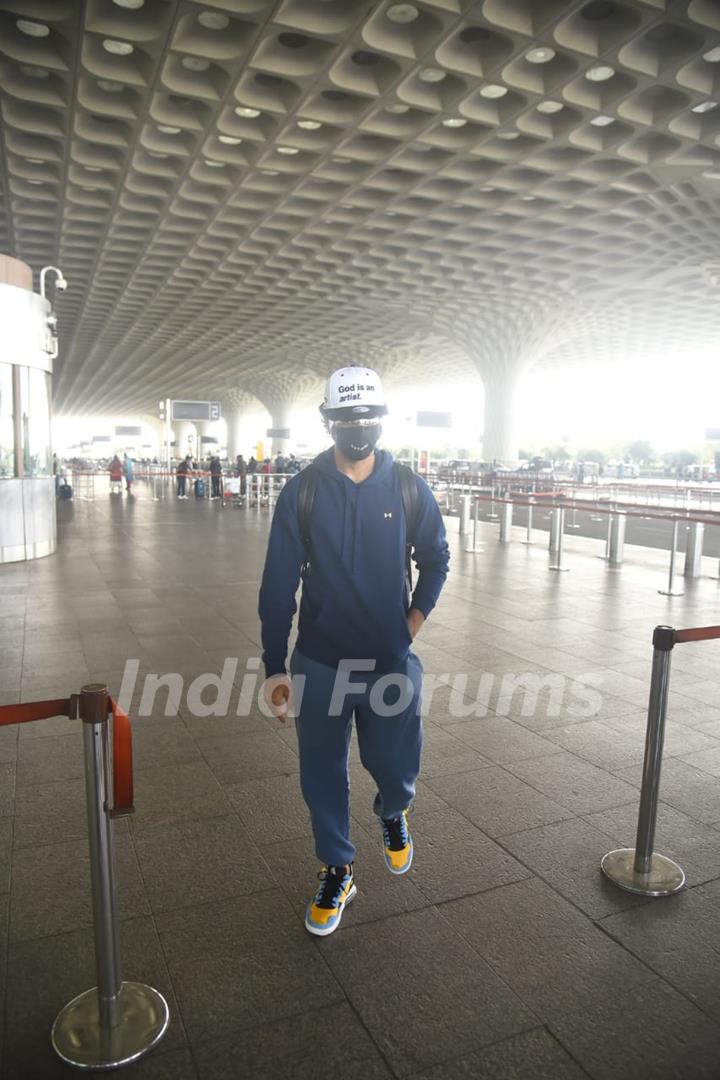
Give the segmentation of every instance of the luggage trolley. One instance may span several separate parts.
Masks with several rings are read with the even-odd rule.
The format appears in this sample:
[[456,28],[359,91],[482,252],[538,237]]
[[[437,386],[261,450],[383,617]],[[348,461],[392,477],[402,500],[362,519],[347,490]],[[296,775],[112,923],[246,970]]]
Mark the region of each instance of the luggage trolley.
[[245,498],[242,492],[242,477],[223,477],[223,496],[221,506],[224,507],[231,506],[235,508],[240,508],[245,506]]

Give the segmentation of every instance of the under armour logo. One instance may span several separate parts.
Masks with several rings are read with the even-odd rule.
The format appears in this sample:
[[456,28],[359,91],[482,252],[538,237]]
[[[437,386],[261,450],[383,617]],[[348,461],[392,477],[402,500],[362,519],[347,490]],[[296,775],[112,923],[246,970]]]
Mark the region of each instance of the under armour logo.
[[384,517],[385,519],[392,518],[392,512],[384,512]]

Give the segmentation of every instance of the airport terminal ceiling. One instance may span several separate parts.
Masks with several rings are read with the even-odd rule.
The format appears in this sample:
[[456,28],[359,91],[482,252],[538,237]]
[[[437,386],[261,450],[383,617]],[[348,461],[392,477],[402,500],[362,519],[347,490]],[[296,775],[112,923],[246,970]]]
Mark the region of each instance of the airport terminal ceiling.
[[0,75],[2,118],[0,250],[40,267],[58,265],[70,288],[56,299],[61,345],[55,380],[55,412],[154,411],[164,395],[314,401],[322,378],[339,361],[373,364],[393,383],[480,374],[487,386],[533,364],[620,360],[697,350],[720,356],[720,2],[716,0],[502,0],[369,3],[365,0],[0,0]]

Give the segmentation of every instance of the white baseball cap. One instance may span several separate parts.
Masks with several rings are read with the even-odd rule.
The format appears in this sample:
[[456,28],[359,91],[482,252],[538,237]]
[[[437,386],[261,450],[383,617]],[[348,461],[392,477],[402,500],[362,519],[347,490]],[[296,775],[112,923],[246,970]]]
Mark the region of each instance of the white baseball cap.
[[329,420],[350,419],[370,419],[387,414],[387,408],[380,378],[374,370],[361,367],[345,367],[335,371],[327,381],[324,399],[320,409],[323,417]]

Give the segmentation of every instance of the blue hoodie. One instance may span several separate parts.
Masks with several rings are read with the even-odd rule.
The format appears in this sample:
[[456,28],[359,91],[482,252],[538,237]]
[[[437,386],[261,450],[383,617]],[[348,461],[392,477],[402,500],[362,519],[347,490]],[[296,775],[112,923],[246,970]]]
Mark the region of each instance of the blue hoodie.
[[[304,579],[300,609],[297,648],[304,656],[334,667],[343,659],[374,659],[377,671],[388,671],[406,658],[411,644],[404,594],[406,526],[399,481],[391,453],[377,450],[374,471],[358,485],[336,468],[333,447],[315,458],[318,480],[310,526],[312,556],[310,568]],[[280,493],[273,518],[259,598],[259,613],[262,625],[263,659],[268,677],[284,672],[290,628],[297,608],[295,597],[305,556],[298,516],[299,475],[290,479]],[[430,488],[417,476],[419,504],[412,554],[419,572],[410,605],[427,616],[436,603],[447,574],[449,555],[441,513]]]

